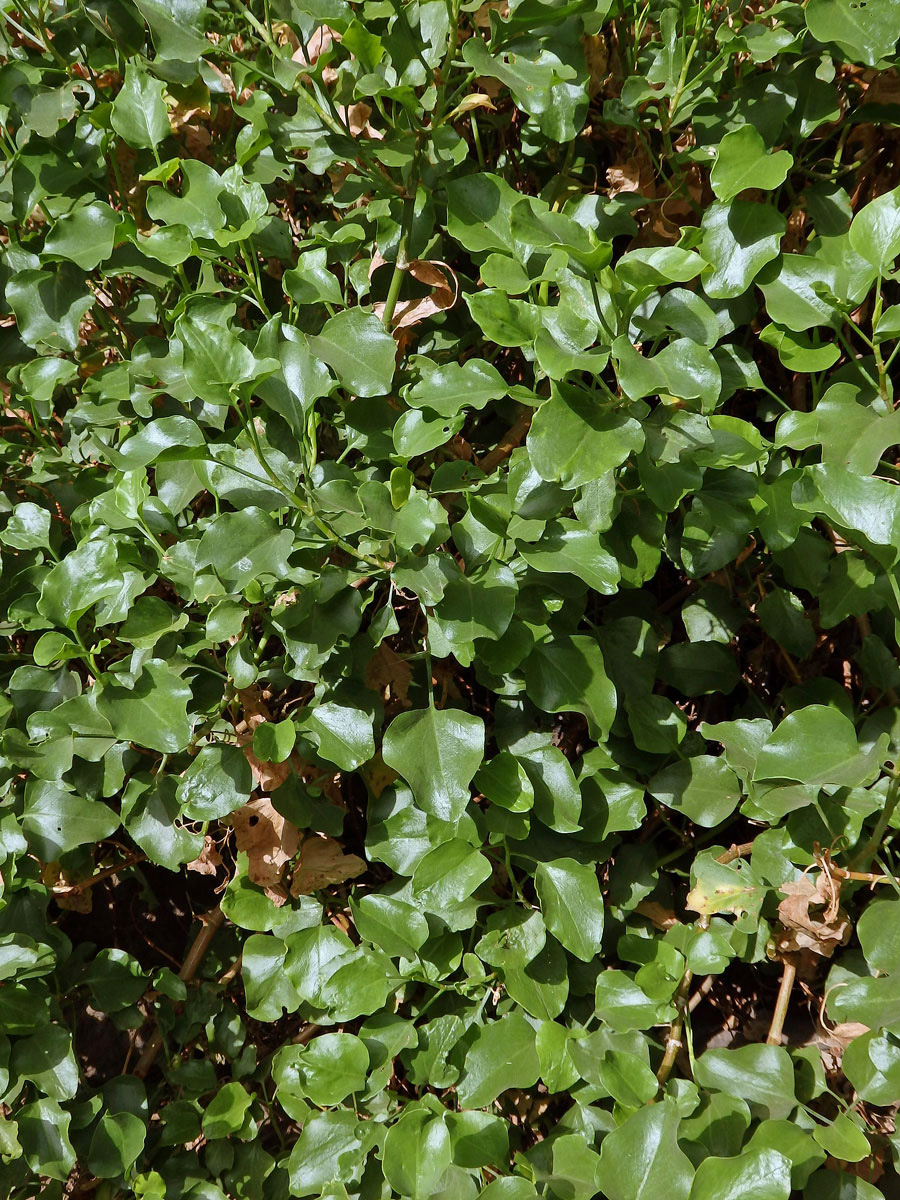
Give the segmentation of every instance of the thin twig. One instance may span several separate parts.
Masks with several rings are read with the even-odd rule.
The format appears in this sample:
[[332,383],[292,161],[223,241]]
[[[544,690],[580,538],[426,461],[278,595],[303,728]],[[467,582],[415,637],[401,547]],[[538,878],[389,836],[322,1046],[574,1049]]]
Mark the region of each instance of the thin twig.
[[146,855],[142,853],[136,853],[129,856],[125,861],[103,869],[87,879],[72,885],[54,886],[51,891],[54,896],[67,896],[79,894],[108,878],[115,875],[130,866],[146,860]]
[[307,1024],[292,1039],[292,1044],[297,1044],[304,1045],[314,1038],[320,1029],[320,1026],[315,1024]]
[[753,842],[738,844],[734,844],[722,854],[717,857],[716,861],[722,864],[727,864],[750,853],[753,848]]
[[690,969],[686,969],[683,975],[676,994],[675,1001],[677,1012],[676,1018],[670,1025],[666,1043],[665,1053],[657,1072],[657,1077],[661,1090],[668,1078],[675,1063],[677,1056],[683,1045],[682,1038],[686,1013],[688,1009],[688,999],[693,975]]
[[711,990],[715,980],[715,975],[707,975],[701,982],[697,989],[691,997],[687,1007],[691,1014]]
[[523,441],[530,427],[532,416],[531,410],[526,409],[501,439],[497,446],[480,460],[477,465],[487,474],[508,457]]
[[796,965],[786,958],[784,962],[782,978],[770,1027],[766,1042],[771,1045],[781,1045],[783,1028],[796,975]]
[[241,971],[242,963],[242,954],[239,954],[234,963],[218,978],[217,982],[221,985],[228,985],[234,980]]
[[900,798],[900,771],[893,775],[886,795],[884,805],[871,836],[861,852],[856,856],[852,863],[854,869],[867,867],[872,858],[877,854]]
[[[202,926],[188,952],[177,977],[187,983],[193,979],[215,935],[224,924],[225,916],[221,909],[218,905],[202,918]],[[141,1079],[145,1078],[164,1044],[162,1036],[157,1028],[147,1042],[135,1067],[134,1074]]]

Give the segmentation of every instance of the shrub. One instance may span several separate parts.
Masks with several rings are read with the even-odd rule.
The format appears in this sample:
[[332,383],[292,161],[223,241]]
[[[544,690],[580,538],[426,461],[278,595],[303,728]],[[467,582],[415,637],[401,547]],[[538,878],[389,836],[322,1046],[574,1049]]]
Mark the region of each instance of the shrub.
[[5,8],[0,83],[4,402],[0,534],[5,639],[0,770],[0,1174],[4,1196],[427,1198],[505,1200],[775,1200],[894,1195],[900,1067],[900,943],[897,896],[900,497],[892,367],[900,344],[897,3],[882,0],[714,6],[603,0],[365,0],[23,0]]

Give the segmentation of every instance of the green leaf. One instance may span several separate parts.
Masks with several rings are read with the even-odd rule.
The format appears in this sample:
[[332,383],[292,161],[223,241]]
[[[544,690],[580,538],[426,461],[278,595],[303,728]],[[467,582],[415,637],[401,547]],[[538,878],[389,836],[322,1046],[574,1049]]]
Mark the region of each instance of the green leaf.
[[549,525],[539,542],[532,544],[517,542],[517,548],[523,559],[538,571],[553,574],[570,574],[581,579],[601,595],[613,595],[617,590],[620,574],[617,562],[603,547],[598,536],[578,523],[564,520]]
[[719,144],[710,177],[712,189],[720,201],[730,200],[749,187],[770,192],[782,184],[793,164],[793,156],[787,151],[767,153],[764,141],[756,128],[751,124],[744,124],[724,136]]
[[879,60],[893,53],[898,37],[898,19],[900,7],[895,0],[865,0],[864,4],[856,0],[810,0],[805,12],[807,27],[814,37],[823,42],[834,42],[852,61],[874,67]]
[[538,1080],[540,1068],[535,1042],[535,1030],[521,1013],[514,1012],[481,1027],[466,1056],[464,1074],[458,1088],[460,1103],[464,1108],[485,1108],[503,1092],[512,1087],[529,1088]]
[[828,1154],[839,1161],[856,1162],[868,1157],[871,1153],[872,1148],[865,1134],[849,1115],[841,1112],[831,1124],[817,1125],[812,1135]]
[[881,738],[865,752],[860,749],[852,722],[837,710],[821,705],[810,705],[786,716],[763,746],[756,760],[754,779],[787,779],[815,786],[833,785],[854,786],[872,777],[876,772],[886,751],[886,742]]
[[644,442],[644,434],[636,420],[617,412],[605,411],[600,396],[592,401],[582,393],[559,385],[554,390],[550,399],[539,408],[532,422],[527,441],[529,457],[541,478],[572,489],[598,478],[619,466],[634,452],[640,450]]
[[411,787],[417,803],[426,813],[447,821],[456,821],[463,814],[469,799],[469,784],[482,760],[484,743],[484,727],[479,717],[459,710],[429,708],[398,714],[385,732],[382,754],[386,764],[402,774]]
[[149,25],[159,57],[163,59],[174,59],[184,63],[193,63],[200,54],[209,49],[210,43],[201,35],[202,19],[206,9],[206,0],[135,0],[136,6]]
[[121,217],[107,205],[93,203],[76,208],[60,220],[47,236],[44,246],[45,253],[71,260],[84,271],[90,272],[111,255],[115,238],[115,231],[121,221]]
[[196,859],[203,847],[203,836],[198,833],[192,833],[178,823],[179,807],[175,792],[175,783],[171,776],[158,777],[156,785],[140,795],[124,796],[122,807],[123,822],[129,834],[152,861],[174,872],[180,865]]
[[513,204],[521,197],[502,177],[490,174],[477,174],[449,180],[447,184],[447,232],[450,237],[472,252],[507,250],[516,251],[510,228],[510,215]]
[[58,784],[44,781],[33,781],[27,790],[22,824],[24,833],[33,852],[44,862],[56,862],[62,854],[81,846],[90,846],[101,839],[111,836],[119,826],[119,817],[103,802],[74,795]]
[[78,344],[79,324],[94,302],[94,296],[84,285],[83,274],[74,263],[61,263],[55,270],[28,269],[17,271],[6,284],[6,299],[15,316],[19,337],[29,346],[74,352]]
[[371,893],[355,900],[351,897],[349,902],[353,919],[360,936],[394,957],[413,959],[429,937],[429,928],[427,920],[418,907],[392,896]]
[[424,1200],[435,1194],[436,1186],[451,1162],[451,1142],[449,1130],[443,1118],[424,1108],[410,1105],[404,1111],[399,1120],[389,1128],[385,1138],[382,1158],[385,1177],[395,1191],[414,1200]]
[[468,1168],[504,1163],[509,1153],[509,1127],[503,1119],[492,1114],[476,1111],[448,1112],[443,1117],[450,1133],[452,1160],[456,1165]]
[[323,1194],[323,1190],[332,1182],[350,1184],[360,1176],[365,1158],[367,1132],[355,1114],[345,1108],[333,1111],[313,1114],[305,1123],[300,1136],[295,1143],[287,1164],[291,1194],[299,1197]]
[[300,1004],[300,997],[285,971],[287,948],[281,938],[270,935],[253,934],[245,940],[242,953],[241,973],[245,988],[248,1015],[257,1020],[270,1022],[280,1020],[284,1009],[293,1013]]
[[386,395],[392,388],[396,350],[394,339],[385,331],[379,319],[361,308],[345,309],[327,320],[320,335],[309,337],[308,342],[313,353],[333,369],[343,387],[349,392],[362,397]]
[[477,359],[469,359],[464,363],[433,364],[423,357],[418,362],[423,376],[404,395],[406,402],[416,408],[427,407],[442,418],[453,418],[464,408],[482,409],[491,401],[505,397],[508,388],[500,373],[490,363]]
[[79,1071],[72,1046],[72,1038],[69,1032],[58,1025],[52,1024],[45,1027],[34,1037],[17,1039],[14,1044],[10,1062],[11,1070],[22,1079],[30,1080],[41,1093],[60,1101],[71,1100],[76,1096],[79,1084]]
[[690,1192],[694,1169],[677,1144],[679,1118],[673,1102],[668,1099],[651,1107],[644,1107],[628,1116],[624,1123],[604,1137],[597,1174],[598,1185],[609,1200],[686,1200]]
[[872,971],[890,974],[900,973],[900,930],[896,922],[896,913],[892,901],[878,900],[868,905],[857,922],[857,933],[867,963]]
[[227,217],[221,202],[224,185],[221,177],[212,167],[197,159],[189,159],[182,162],[182,195],[177,196],[165,186],[151,189],[147,196],[147,211],[154,220],[169,226],[185,227],[194,238],[212,239],[227,224]]
[[283,1046],[276,1056],[272,1072],[280,1095],[308,1097],[318,1106],[334,1106],[351,1094],[363,1091],[369,1066],[369,1054],[361,1040],[354,1035],[343,1033],[326,1033],[316,1038],[307,1046]]
[[178,319],[175,330],[184,350],[184,377],[198,397],[212,404],[227,405],[234,402],[234,392],[243,384],[255,378],[260,370],[275,365],[267,360],[260,364],[254,356],[227,327],[192,309]]
[[141,59],[131,59],[126,63],[124,83],[117,93],[111,109],[110,124],[117,134],[135,149],[154,148],[171,133],[164,96],[165,87],[161,80],[150,77]]
[[577,635],[538,643],[525,662],[524,669],[528,696],[535,705],[547,712],[576,711],[586,716],[591,735],[601,742],[606,739],[616,714],[616,690],[606,673],[602,652],[594,638],[584,635]]
[[900,1085],[900,1043],[895,1035],[889,1032],[870,1031],[856,1038],[846,1047],[842,1059],[842,1070],[862,1100],[877,1105],[891,1105]]
[[534,39],[522,40],[512,49],[492,57],[481,38],[471,38],[463,46],[463,56],[478,75],[496,78],[509,88],[517,105],[536,119],[536,123],[545,137],[555,142],[568,143],[576,137],[584,121],[588,100],[582,81],[585,75],[558,57],[545,42]]
[[101,1179],[116,1179],[125,1173],[137,1159],[144,1147],[147,1132],[145,1124],[136,1114],[126,1111],[115,1113],[104,1113],[92,1136],[87,1158],[88,1167],[95,1176]]
[[196,562],[198,567],[211,566],[229,590],[239,591],[261,575],[270,575],[281,579],[290,572],[288,560],[295,540],[292,531],[279,525],[268,513],[257,507],[248,507],[239,512],[222,514],[213,518],[200,539],[197,549]]
[[770,1045],[748,1045],[735,1049],[710,1049],[697,1059],[694,1074],[696,1082],[702,1087],[725,1092],[733,1096],[739,1096],[768,1118],[779,1119],[788,1117],[797,1104],[794,1089],[794,1071],[789,1054],[783,1047]]
[[704,827],[713,828],[722,822],[734,811],[741,799],[741,791],[737,777],[726,765],[722,758],[700,755],[683,760],[664,769],[649,781],[648,790],[660,802],[682,813],[690,820]]
[[707,1158],[698,1166],[690,1195],[696,1199],[714,1196],[719,1200],[789,1200],[791,1193],[791,1164],[789,1159],[774,1149],[751,1150],[732,1158]]
[[604,906],[595,870],[570,858],[562,858],[548,862],[538,862],[535,871],[535,885],[546,925],[566,949],[584,962],[589,962],[600,953],[604,923]]
[[518,589],[514,573],[507,567],[491,562],[483,569],[451,579],[429,619],[429,627],[435,626],[460,657],[464,652],[461,647],[477,638],[498,639],[507,631],[512,617]]
[[760,270],[779,255],[780,243],[786,227],[785,219],[774,207],[745,200],[733,200],[727,203],[717,201],[704,211],[701,225],[703,236],[700,247],[703,257],[709,265],[702,277],[704,290],[710,297],[726,299],[742,295],[750,286]]
[[314,741],[321,757],[335,764],[343,771],[354,771],[374,756],[375,748],[371,713],[348,705],[336,702],[327,702],[303,710],[298,719],[298,727]]
[[525,301],[509,298],[504,292],[493,289],[485,289],[474,293],[466,294],[464,298],[473,320],[487,339],[501,346],[514,347],[531,346],[541,327],[540,311],[537,306]]
[[26,1105],[17,1112],[18,1136],[27,1164],[35,1174],[65,1182],[75,1165],[76,1159],[69,1137],[71,1114],[65,1110],[54,1099],[43,1098]]
[[236,747],[228,745],[210,745],[202,748],[178,783],[177,800],[185,815],[192,820],[206,821],[218,819],[241,807],[249,801],[253,785],[250,768],[245,754]]
[[296,726],[289,720],[279,722],[263,721],[256,726],[253,735],[253,752],[260,761],[279,763],[285,761],[293,750],[296,738]]
[[[858,211],[851,224],[849,235],[851,245],[860,256],[877,268],[880,274],[887,274],[900,251],[900,187],[877,197]],[[880,0],[873,0],[865,6],[876,12],[880,6]],[[890,5],[894,10],[891,19],[895,21],[900,14],[900,4]],[[898,35],[895,28],[894,33],[895,42]],[[816,4],[816,0],[810,0],[811,5]]]
[[187,713],[187,705],[191,698],[191,689],[163,660],[151,659],[144,663],[143,670],[131,687],[115,684],[109,676],[97,698],[97,711],[109,721],[117,738],[168,754],[185,749],[191,737],[191,722]]
[[413,894],[428,911],[440,911],[454,905],[461,905],[491,873],[490,863],[482,854],[460,839],[452,839],[436,846],[424,855],[416,867],[413,876]]
[[30,502],[23,502],[15,505],[4,529],[0,534],[0,542],[15,549],[26,550],[49,547],[49,537],[51,521],[50,514],[45,508]]
[[253,1098],[239,1082],[232,1082],[220,1087],[207,1106],[203,1114],[202,1125],[203,1136],[208,1140],[227,1137],[240,1131]]

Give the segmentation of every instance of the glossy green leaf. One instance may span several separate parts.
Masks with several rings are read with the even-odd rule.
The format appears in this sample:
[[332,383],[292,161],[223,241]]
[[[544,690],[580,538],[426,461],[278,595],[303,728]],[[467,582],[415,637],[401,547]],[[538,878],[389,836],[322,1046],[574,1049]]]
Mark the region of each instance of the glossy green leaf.
[[766,1149],[746,1152],[733,1158],[709,1158],[700,1163],[692,1185],[691,1197],[714,1196],[729,1200],[789,1200],[791,1189],[790,1161],[776,1150]]
[[546,925],[566,949],[585,962],[589,962],[600,953],[604,923],[604,906],[595,870],[589,866],[581,864],[568,857],[552,861],[538,863],[535,872],[535,885]]
[[711,187],[720,201],[731,200],[748,187],[767,191],[773,190],[782,184],[793,163],[792,155],[786,151],[767,152],[762,138],[753,124],[745,124],[726,134],[719,144],[710,177]]
[[537,1080],[540,1068],[535,1042],[535,1031],[521,1013],[512,1013],[482,1027],[466,1055],[464,1072],[459,1088],[460,1103],[465,1108],[485,1108],[501,1093],[511,1087],[530,1088]]
[[624,1123],[607,1135],[602,1144],[597,1177],[600,1188],[612,1200],[661,1200],[665,1198],[685,1198],[690,1194],[693,1173],[690,1162],[677,1145],[678,1115],[673,1104],[669,1101],[650,1107],[645,1107],[630,1115]]
[[377,317],[360,309],[347,309],[327,320],[320,335],[308,338],[313,353],[333,369],[343,387],[348,391],[363,397],[383,395],[390,391],[394,372],[395,346],[393,338],[385,332]]
[[401,773],[410,785],[417,803],[425,812],[445,820],[457,820],[462,814],[469,799],[469,785],[481,761],[484,742],[483,724],[476,715],[456,710],[430,708],[399,714],[387,729],[382,752],[385,763]]

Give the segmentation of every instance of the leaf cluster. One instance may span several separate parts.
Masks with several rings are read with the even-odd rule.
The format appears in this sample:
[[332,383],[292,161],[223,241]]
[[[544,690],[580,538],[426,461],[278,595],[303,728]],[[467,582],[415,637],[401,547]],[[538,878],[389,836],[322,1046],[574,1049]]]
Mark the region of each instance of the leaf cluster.
[[782,0],[769,6],[652,0],[24,0],[0,13],[0,463],[0,1190],[5,1197],[541,1200],[869,1200],[898,1188],[900,1077],[900,665],[900,423],[894,397],[900,334],[898,0]]

